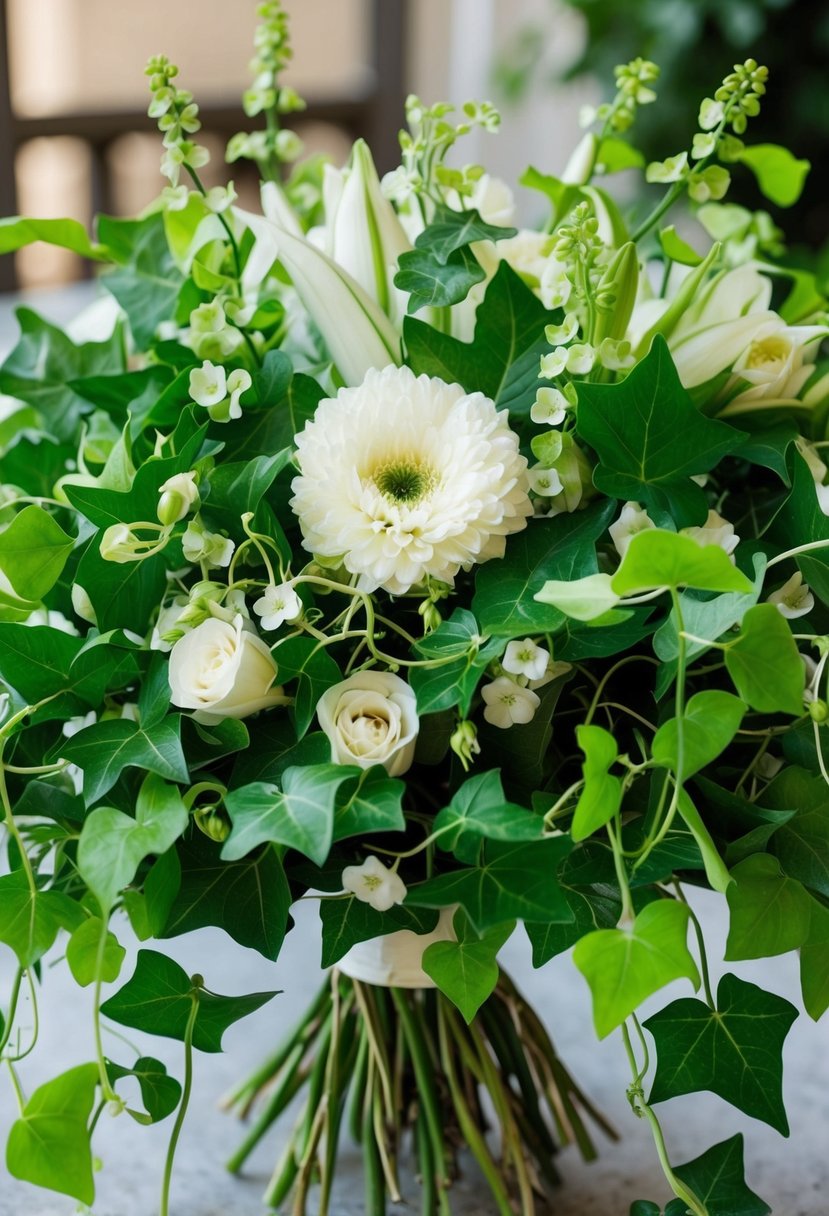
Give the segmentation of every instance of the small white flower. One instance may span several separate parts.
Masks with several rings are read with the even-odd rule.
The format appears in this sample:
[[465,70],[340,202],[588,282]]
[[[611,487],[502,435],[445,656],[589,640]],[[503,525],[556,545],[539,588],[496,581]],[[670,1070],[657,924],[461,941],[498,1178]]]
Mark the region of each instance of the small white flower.
[[564,421],[569,404],[568,400],[560,390],[550,387],[544,387],[537,390],[536,398],[531,408],[530,415],[532,421],[541,425],[555,426]]
[[215,213],[221,213],[229,209],[238,196],[235,190],[233,182],[229,182],[226,187],[216,186],[209,189],[205,196],[205,202],[209,210]]
[[655,528],[656,524],[637,502],[629,501],[624,504],[618,520],[607,529],[620,558],[624,557],[632,539],[639,532]]
[[530,638],[526,638],[521,641],[514,640],[509,643],[501,661],[504,670],[512,675],[525,677],[529,680],[537,680],[542,678],[547,670],[550,655],[547,650],[539,646]]
[[162,200],[166,209],[170,211],[176,211],[183,210],[188,204],[190,193],[186,185],[181,185],[177,186],[168,186],[163,189],[161,193]]
[[[188,604],[188,599],[180,595],[171,603],[161,608],[150,638],[149,649],[165,653],[171,650],[173,643],[164,640],[164,636],[172,631],[178,626],[179,618]],[[184,632],[183,625],[180,632]]]
[[564,489],[557,470],[538,465],[527,471],[527,478],[532,491],[542,497],[551,497],[560,493]]
[[370,855],[362,864],[345,867],[342,873],[342,883],[345,890],[352,892],[355,898],[368,904],[377,911],[386,912],[392,907],[403,902],[407,893],[407,887],[397,873],[387,867],[374,855]]
[[602,366],[610,370],[624,370],[633,366],[635,359],[632,353],[630,341],[624,340],[615,340],[608,337],[601,342],[597,352],[597,359]]
[[555,379],[567,368],[568,354],[568,348],[561,346],[542,356],[540,362],[539,378],[550,379]]
[[521,686],[508,677],[500,677],[480,689],[485,703],[484,717],[487,722],[501,729],[506,729],[516,724],[525,724],[531,721],[540,704],[540,698],[530,689]]
[[239,398],[245,392],[252,386],[252,379],[249,373],[243,369],[235,369],[227,378],[227,391],[229,395],[228,419],[236,419],[242,416],[242,409]]
[[566,266],[551,257],[541,276],[539,294],[543,304],[548,310],[554,310],[565,306],[569,300],[574,286],[567,275]]
[[228,326],[222,303],[217,299],[213,300],[200,305],[191,311],[189,318],[190,328],[197,334],[219,334]]
[[214,406],[223,401],[227,394],[227,379],[224,367],[220,365],[215,365],[209,361],[205,361],[200,368],[195,368],[191,371],[189,379],[189,391],[192,398],[197,404],[206,407]]
[[77,582],[73,582],[71,589],[71,600],[73,609],[78,617],[90,624],[97,625],[97,620],[94,608],[91,600],[86,589]]
[[596,359],[596,350],[589,344],[574,344],[568,348],[567,357],[567,370],[574,375],[587,375],[592,369]]
[[278,586],[271,585],[265,588],[262,597],[254,602],[253,610],[260,618],[261,627],[267,631],[275,630],[286,621],[290,622],[295,620],[301,615],[303,608],[302,602],[291,583]]
[[814,597],[809,588],[803,581],[802,573],[798,570],[782,586],[767,597],[767,602],[775,604],[778,608],[782,616],[788,619],[795,619],[806,615],[814,608]]
[[182,550],[187,561],[194,564],[202,562],[211,567],[225,567],[229,566],[236,544],[230,539],[209,531],[195,520],[190,520],[182,538]]
[[572,664],[564,661],[549,661],[545,671],[541,677],[537,679],[530,680],[527,686],[530,690],[535,690],[545,686],[552,681],[565,675],[572,670]]
[[680,530],[680,534],[689,537],[702,547],[709,545],[719,545],[730,557],[739,543],[740,538],[735,532],[733,525],[713,510],[709,510],[705,524],[699,527],[688,527]]
[[548,325],[545,329],[545,337],[547,342],[554,346],[566,345],[577,335],[579,327],[579,320],[577,315],[573,313],[567,313],[561,325]]

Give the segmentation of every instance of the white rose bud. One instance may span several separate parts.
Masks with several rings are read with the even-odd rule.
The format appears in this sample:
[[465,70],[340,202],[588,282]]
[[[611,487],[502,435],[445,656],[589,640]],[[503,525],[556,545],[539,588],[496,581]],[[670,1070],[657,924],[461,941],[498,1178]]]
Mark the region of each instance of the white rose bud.
[[277,674],[277,668],[269,648],[255,633],[243,628],[243,618],[238,614],[232,623],[213,618],[206,620],[177,641],[170,654],[168,677],[174,704],[181,708],[195,710],[194,719],[205,724],[213,724],[225,718],[243,718],[259,710],[288,703],[280,687],[273,687]]
[[363,671],[328,689],[317,704],[319,724],[331,743],[332,762],[368,768],[374,765],[383,765],[391,776],[398,776],[408,771],[412,763],[419,724],[414,693],[406,682],[396,675],[375,671]]

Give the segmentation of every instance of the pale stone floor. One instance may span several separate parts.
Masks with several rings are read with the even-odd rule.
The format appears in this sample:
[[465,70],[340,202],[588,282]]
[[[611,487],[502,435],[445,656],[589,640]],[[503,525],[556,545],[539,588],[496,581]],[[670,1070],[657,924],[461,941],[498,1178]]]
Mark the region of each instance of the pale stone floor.
[[[189,971],[203,973],[209,986],[227,994],[281,988],[285,993],[226,1034],[224,1055],[198,1055],[191,1112],[181,1138],[170,1216],[262,1216],[261,1194],[278,1150],[278,1131],[258,1150],[242,1180],[229,1178],[222,1165],[240,1135],[236,1122],[216,1109],[217,1098],[259,1061],[297,1016],[319,983],[317,922],[313,906],[305,905],[276,965],[209,929],[163,945]],[[567,955],[540,972],[532,972],[523,938],[519,933],[504,951],[503,962],[549,1024],[559,1051],[581,1084],[612,1118],[623,1137],[618,1144],[602,1144],[600,1161],[585,1165],[571,1148],[558,1159],[564,1180],[554,1216],[626,1216],[634,1198],[666,1201],[669,1197],[656,1161],[647,1127],[632,1115],[624,1094],[630,1078],[618,1033],[597,1044],[592,1030],[586,988]],[[709,1094],[677,1098],[658,1108],[672,1157],[680,1164],[740,1130],[745,1134],[748,1183],[772,1205],[775,1216],[825,1216],[829,1210],[829,1015],[820,1026],[801,1015],[785,1047],[785,1092],[793,1136],[788,1141]],[[155,1216],[169,1121],[154,1128],[141,1128],[125,1118],[99,1123],[95,1148],[102,1161],[94,1216]],[[42,1035],[37,1051],[20,1069],[27,1092],[60,1071],[91,1058],[90,993],[74,986],[64,965],[45,968]],[[0,1165],[0,1216],[72,1216],[75,1203],[10,1179]],[[737,973],[799,1003],[796,959],[788,957],[736,967]],[[360,1216],[364,1209],[358,1152],[351,1148],[342,1154],[342,1178],[330,1216]],[[31,297],[25,302],[64,324],[92,298],[90,284],[51,296]],[[457,1185],[452,1202],[456,1216],[489,1216],[493,1209],[472,1175]],[[716,959],[725,935],[721,898],[701,895],[695,899]],[[176,1076],[181,1074],[181,1045],[135,1033],[143,1051],[164,1060]],[[14,343],[13,301],[0,297],[0,356]],[[0,1077],[0,1142],[15,1114],[10,1086]],[[0,994],[9,992],[11,953],[0,947]],[[408,1216],[419,1210],[415,1189],[407,1205],[389,1210]],[[661,994],[657,1008],[673,995],[689,995],[687,983]],[[121,974],[131,975],[131,958]],[[125,945],[129,932],[118,927]]]

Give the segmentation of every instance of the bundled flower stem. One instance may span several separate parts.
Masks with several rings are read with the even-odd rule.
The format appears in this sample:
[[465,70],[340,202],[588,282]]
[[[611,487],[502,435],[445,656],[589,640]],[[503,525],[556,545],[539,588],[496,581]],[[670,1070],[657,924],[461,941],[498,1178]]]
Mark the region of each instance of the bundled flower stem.
[[574,1082],[561,1061],[544,1026],[505,972],[474,1020],[468,1025],[439,991],[376,987],[333,970],[295,1028],[271,1057],[223,1100],[224,1107],[253,1120],[249,1131],[226,1165],[233,1174],[241,1171],[251,1152],[304,1093],[302,1103],[265,1193],[265,1202],[274,1209],[290,1198],[292,1216],[306,1216],[312,1182],[319,1185],[313,1211],[326,1216],[336,1173],[340,1137],[345,1128],[363,1150],[367,1213],[385,1216],[387,1199],[401,1201],[401,1166],[418,1175],[424,1214],[451,1213],[451,1183],[459,1176],[458,1153],[467,1148],[480,1168],[500,1215],[535,1216],[540,1200],[548,1200],[561,1179],[553,1161],[560,1148],[575,1142],[586,1160],[596,1156],[586,1118],[613,1139],[615,1131]]

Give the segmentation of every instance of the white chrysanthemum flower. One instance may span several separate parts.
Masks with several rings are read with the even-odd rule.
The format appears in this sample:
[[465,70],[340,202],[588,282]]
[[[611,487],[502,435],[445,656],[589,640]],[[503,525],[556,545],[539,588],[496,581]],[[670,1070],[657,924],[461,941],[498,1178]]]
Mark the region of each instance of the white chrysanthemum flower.
[[519,453],[517,436],[509,429],[506,411],[497,411],[493,402],[479,393],[468,393],[460,386],[391,366],[380,371],[371,369],[359,387],[341,389],[335,399],[323,400],[296,441],[302,475],[294,479],[291,504],[301,523],[305,548],[323,558],[338,558],[351,573],[358,575],[360,588],[402,594],[428,577],[451,584],[459,570],[504,554],[505,537],[523,528],[532,512],[526,489],[526,460]]
[[370,855],[362,864],[345,867],[342,873],[342,881],[344,889],[351,892],[359,901],[367,903],[377,911],[384,912],[394,906],[403,902],[407,893],[406,885],[396,872],[388,868],[375,855]]
[[798,570],[782,586],[767,597],[767,602],[775,604],[783,616],[789,619],[795,619],[807,615],[814,607],[814,597],[808,585],[804,583],[802,573]]
[[484,717],[487,722],[501,729],[507,729],[516,724],[525,724],[531,721],[540,704],[540,699],[536,693],[507,677],[500,677],[481,688],[481,694],[485,704]]
[[526,638],[520,641],[514,640],[508,643],[505,653],[501,661],[505,671],[514,676],[523,676],[530,680],[539,680],[546,674],[550,654],[547,650],[539,646],[530,638]]
[[301,615],[303,608],[301,599],[291,584],[286,583],[278,586],[269,585],[264,590],[262,597],[256,600],[253,605],[253,610],[260,618],[261,627],[267,631],[276,630],[282,623],[294,621]]

